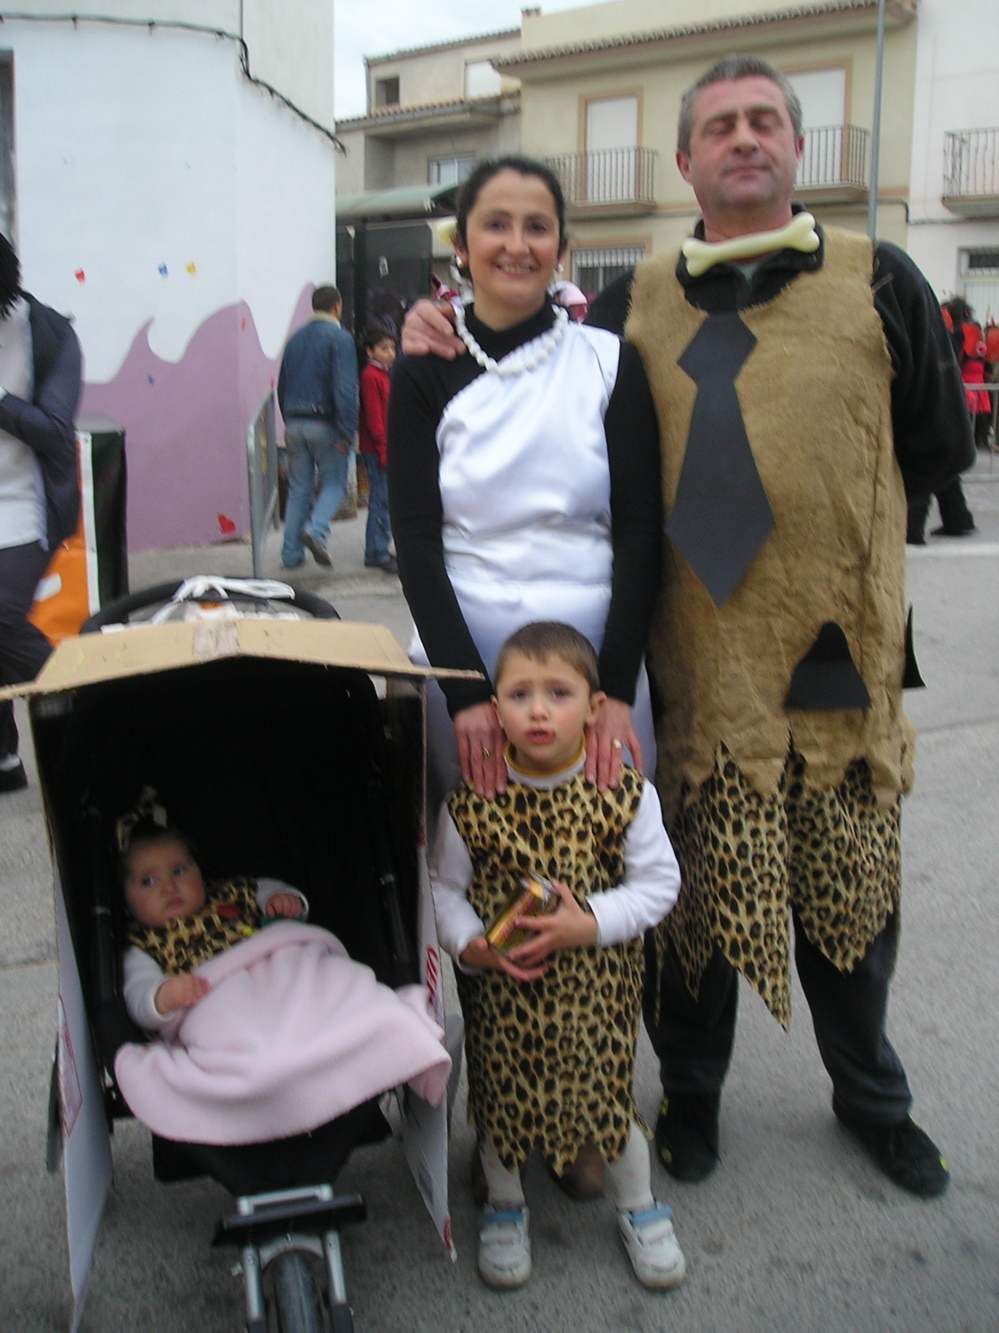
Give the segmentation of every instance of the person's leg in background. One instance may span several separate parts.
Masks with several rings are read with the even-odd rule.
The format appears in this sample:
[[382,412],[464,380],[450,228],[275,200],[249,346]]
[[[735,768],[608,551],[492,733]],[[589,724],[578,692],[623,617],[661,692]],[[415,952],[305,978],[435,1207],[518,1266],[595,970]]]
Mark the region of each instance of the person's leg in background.
[[315,478],[315,463],[307,441],[306,430],[308,423],[296,419],[286,424],[286,452],[288,485],[285,526],[281,557],[283,566],[289,569],[297,567],[304,559],[302,532],[312,504]]
[[[37,587],[49,562],[49,554],[39,542],[0,549],[0,684],[8,685],[34,679],[53,649],[49,641],[27,618]],[[0,704],[0,793],[17,790],[26,785],[26,776],[18,752],[18,734],[11,702]]]
[[395,562],[390,553],[391,532],[388,499],[387,468],[383,467],[377,455],[368,453],[363,456],[368,478],[368,514],[366,524],[364,562],[366,566],[379,568],[392,573],[396,572]]
[[330,526],[346,494],[349,464],[352,450],[337,439],[332,424],[322,421],[305,422],[309,449],[318,473],[319,487],[311,515],[304,523],[303,540],[320,564],[331,563],[326,552],[326,543]]
[[992,420],[992,412],[976,413],[974,420],[974,430],[976,447],[981,449],[988,450],[990,446],[990,439]]
[[959,476],[955,477],[949,484],[936,493],[936,497],[940,512],[941,526],[932,530],[933,536],[962,536],[975,531],[975,523],[967,504]]
[[910,545],[926,545],[925,531],[931,499],[929,495],[909,500],[907,508],[907,526],[906,543]]

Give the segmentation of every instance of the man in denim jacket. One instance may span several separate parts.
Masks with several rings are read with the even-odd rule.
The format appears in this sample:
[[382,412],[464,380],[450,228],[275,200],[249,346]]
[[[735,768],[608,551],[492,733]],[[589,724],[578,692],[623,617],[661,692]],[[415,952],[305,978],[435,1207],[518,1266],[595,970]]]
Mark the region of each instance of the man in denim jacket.
[[[357,356],[351,336],[339,326],[342,299],[336,287],[320,286],[312,296],[313,319],[291,337],[284,352],[278,380],[278,399],[286,429],[289,487],[282,557],[283,568],[292,569],[302,565],[306,547],[321,566],[333,565],[325,544],[330,524],[342,502],[346,490],[349,460],[358,424]],[[315,495],[315,478],[318,473],[319,489]]]

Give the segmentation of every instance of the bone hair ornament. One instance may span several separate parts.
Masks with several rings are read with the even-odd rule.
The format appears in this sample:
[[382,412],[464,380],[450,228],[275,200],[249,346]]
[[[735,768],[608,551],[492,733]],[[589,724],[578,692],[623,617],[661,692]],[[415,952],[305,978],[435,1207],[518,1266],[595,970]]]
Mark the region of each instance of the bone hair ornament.
[[694,238],[687,239],[681,246],[689,277],[698,277],[717,263],[749,259],[785,248],[795,249],[805,253],[812,253],[818,249],[820,242],[813,215],[807,212],[797,213],[789,224],[779,229],[736,237],[726,241],[710,243]]

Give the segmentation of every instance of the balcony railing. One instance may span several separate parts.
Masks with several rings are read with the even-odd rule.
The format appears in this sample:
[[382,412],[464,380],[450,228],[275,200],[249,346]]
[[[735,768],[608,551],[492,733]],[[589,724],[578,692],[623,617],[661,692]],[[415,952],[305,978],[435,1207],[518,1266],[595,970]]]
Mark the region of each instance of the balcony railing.
[[988,128],[944,133],[944,149],[943,196],[950,206],[961,212],[965,204],[974,211],[976,205],[996,204],[999,199],[999,128]]
[[813,190],[831,190],[855,193],[866,192],[868,185],[866,168],[868,132],[855,124],[808,128],[804,134],[805,142],[797,178],[797,192]]
[[559,177],[568,204],[572,206],[606,207],[616,205],[640,206],[654,204],[654,175],[656,151],[645,148],[618,148],[550,156],[544,159]]

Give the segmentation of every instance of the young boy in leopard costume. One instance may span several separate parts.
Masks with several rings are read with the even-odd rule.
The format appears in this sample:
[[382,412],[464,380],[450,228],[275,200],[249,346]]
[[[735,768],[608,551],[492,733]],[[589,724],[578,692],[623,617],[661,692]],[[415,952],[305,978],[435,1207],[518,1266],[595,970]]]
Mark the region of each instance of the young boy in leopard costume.
[[[584,779],[584,734],[600,707],[596,656],[588,640],[568,625],[538,621],[515,632],[501,649],[496,667],[494,707],[507,738],[508,790],[490,800],[463,786],[444,805],[436,838],[432,875],[440,941],[464,974],[469,1117],[476,1128],[489,1197],[481,1218],[478,1264],[483,1281],[496,1288],[522,1287],[531,1273],[531,1251],[520,1169],[535,1146],[562,1173],[588,1141],[596,1144],[608,1164],[608,1181],[618,1212],[618,1231],[640,1283],[652,1289],[667,1289],[682,1281],[686,1265],[673,1232],[670,1209],[652,1197],[649,1148],[633,1100],[634,1059],[641,1007],[643,934],[671,909],[679,888],[679,869],[664,829],[656,790],[628,766],[616,787],[601,791]],[[533,937],[504,954],[490,947],[484,931],[526,874],[549,877],[561,901],[553,915],[518,919]]]

